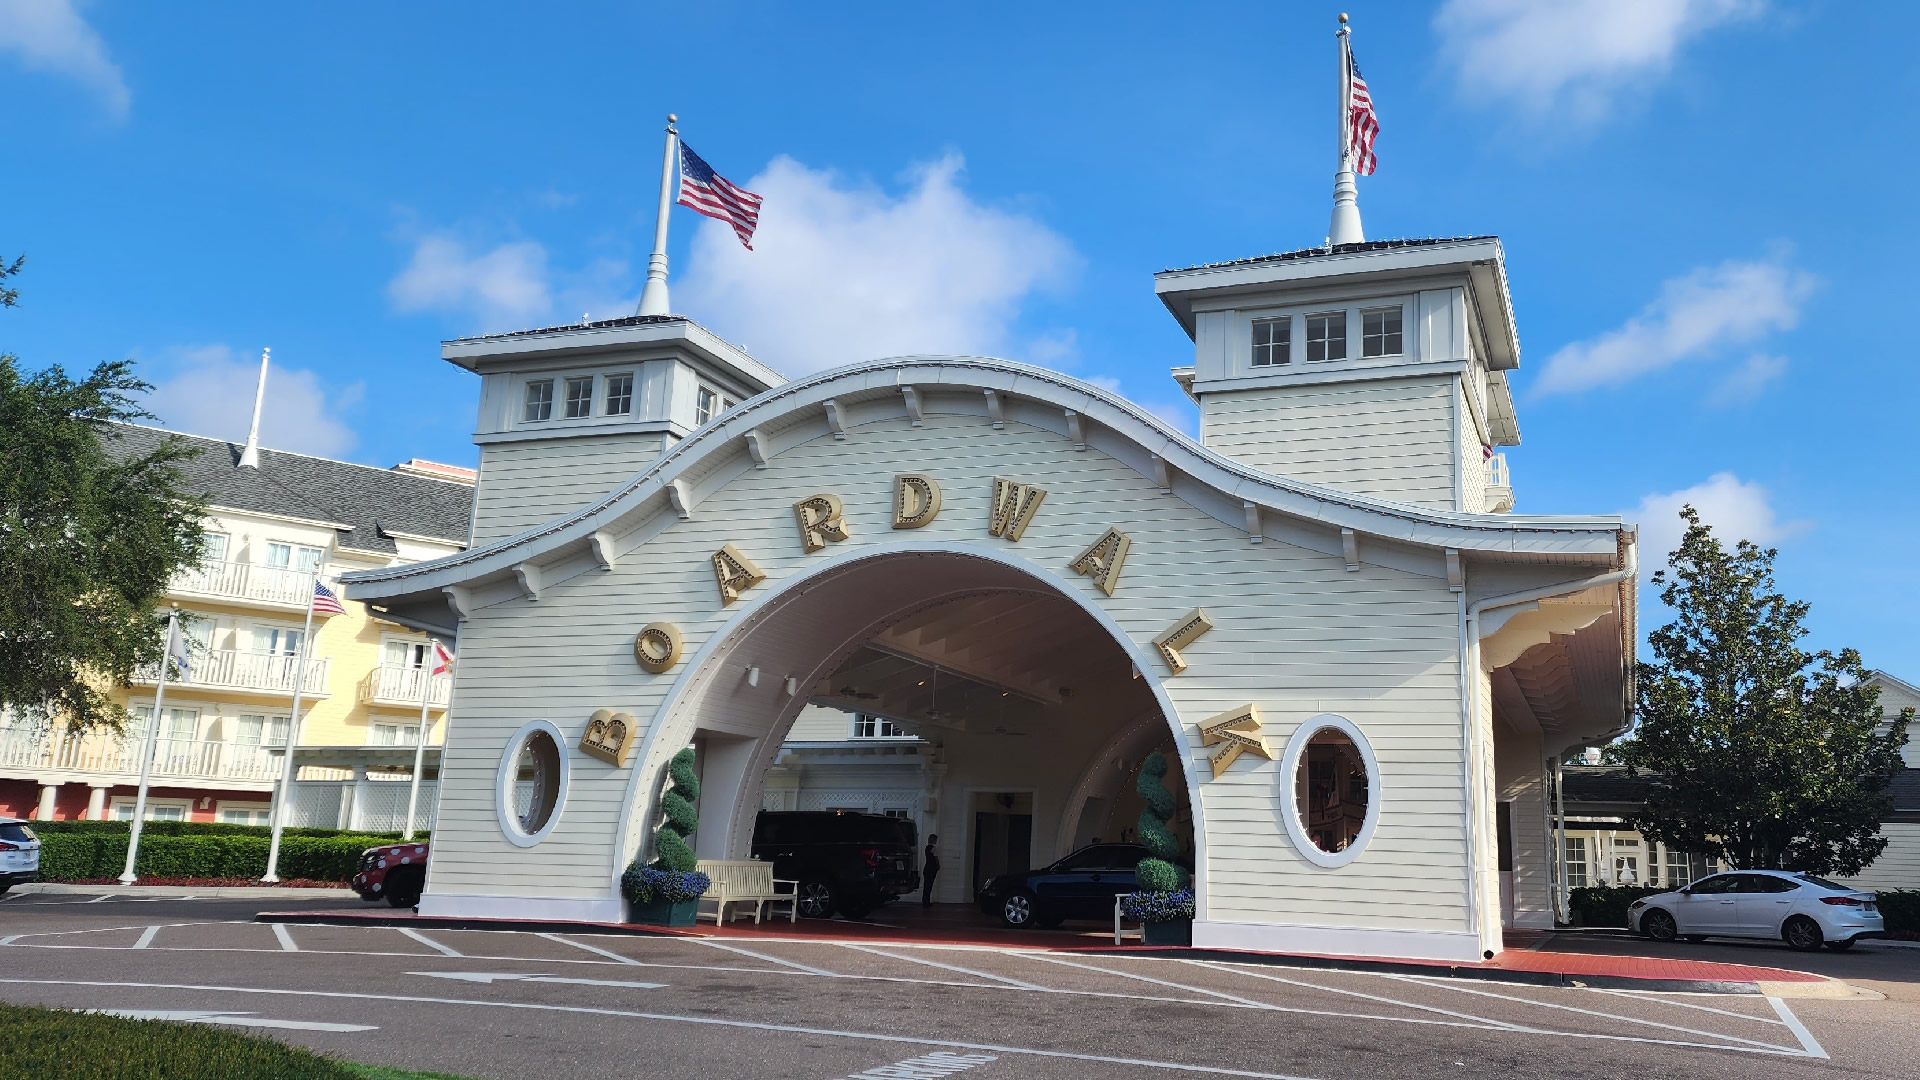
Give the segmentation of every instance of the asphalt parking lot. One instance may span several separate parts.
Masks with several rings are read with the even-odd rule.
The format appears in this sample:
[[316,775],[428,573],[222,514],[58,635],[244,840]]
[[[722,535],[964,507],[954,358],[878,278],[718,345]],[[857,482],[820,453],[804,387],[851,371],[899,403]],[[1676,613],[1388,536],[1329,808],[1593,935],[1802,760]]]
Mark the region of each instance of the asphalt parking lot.
[[[1920,1053],[1920,951],[1883,949],[1809,957],[1742,946],[1688,946],[1716,959],[1836,972],[1861,991],[1825,987],[1823,996],[1650,993],[1040,950],[775,940],[730,940],[258,923],[263,901],[27,895],[0,904],[0,999],[237,1025],[368,1063],[440,1070],[475,1077],[683,1075],[800,1078],[927,1076],[1125,1078],[1189,1075],[1429,1080],[1435,1074],[1571,1077],[1913,1076]],[[355,900],[298,904],[363,911]],[[1583,947],[1620,947],[1594,936]]]

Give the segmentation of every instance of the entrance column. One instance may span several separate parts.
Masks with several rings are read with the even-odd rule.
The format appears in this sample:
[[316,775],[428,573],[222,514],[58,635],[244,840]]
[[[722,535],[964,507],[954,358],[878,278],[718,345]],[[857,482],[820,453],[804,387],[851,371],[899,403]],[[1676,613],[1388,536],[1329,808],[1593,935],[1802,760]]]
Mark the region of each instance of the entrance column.
[[43,782],[41,786],[37,805],[34,812],[34,820],[51,821],[54,817],[60,784]]
[[92,784],[90,788],[87,807],[84,819],[93,821],[106,820],[106,805],[108,792],[111,785]]

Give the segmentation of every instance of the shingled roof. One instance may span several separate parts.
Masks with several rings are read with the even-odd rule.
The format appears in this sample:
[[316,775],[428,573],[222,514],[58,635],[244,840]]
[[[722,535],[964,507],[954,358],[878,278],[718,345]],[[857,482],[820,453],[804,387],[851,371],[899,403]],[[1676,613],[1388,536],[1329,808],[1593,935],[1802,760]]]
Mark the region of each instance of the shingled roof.
[[101,441],[110,451],[130,457],[152,451],[169,435],[181,440],[195,453],[178,463],[188,490],[203,497],[211,507],[279,515],[333,524],[340,529],[338,542],[342,548],[382,554],[398,554],[393,534],[426,537],[464,546],[469,535],[473,488],[469,485],[295,453],[260,448],[258,468],[239,468],[240,444],[131,424],[106,424]]

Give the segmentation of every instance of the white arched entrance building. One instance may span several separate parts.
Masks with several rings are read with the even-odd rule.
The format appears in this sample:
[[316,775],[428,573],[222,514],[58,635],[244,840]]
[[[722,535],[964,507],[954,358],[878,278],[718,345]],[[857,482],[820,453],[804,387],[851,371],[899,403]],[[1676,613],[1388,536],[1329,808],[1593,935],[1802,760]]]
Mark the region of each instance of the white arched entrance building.
[[[349,593],[407,624],[458,636],[459,662],[424,914],[622,919],[617,877],[649,844],[665,761],[690,742],[701,747],[700,856],[744,858],[767,769],[794,718],[809,701],[877,711],[936,741],[919,816],[963,857],[980,798],[1005,796],[1029,807],[1034,857],[1045,861],[1114,820],[1145,754],[1165,747],[1190,815],[1200,945],[1472,960],[1501,947],[1502,925],[1550,926],[1556,898],[1551,761],[1623,728],[1629,703],[1634,534],[1616,518],[1515,515],[1498,447],[1519,442],[1505,376],[1519,358],[1497,239],[1354,244],[1161,274],[1156,290],[1196,343],[1194,363],[1173,374],[1201,406],[1200,442],[1107,391],[1049,370],[972,356],[872,360],[788,382],[682,317],[648,317],[449,342],[443,355],[483,376],[474,544],[461,556],[351,576]],[[553,806],[531,832],[519,828],[507,764],[530,735],[547,755],[553,731],[565,739],[543,790]],[[633,718],[626,754],[580,750],[596,712]],[[962,857],[942,877],[942,899],[971,899]]]

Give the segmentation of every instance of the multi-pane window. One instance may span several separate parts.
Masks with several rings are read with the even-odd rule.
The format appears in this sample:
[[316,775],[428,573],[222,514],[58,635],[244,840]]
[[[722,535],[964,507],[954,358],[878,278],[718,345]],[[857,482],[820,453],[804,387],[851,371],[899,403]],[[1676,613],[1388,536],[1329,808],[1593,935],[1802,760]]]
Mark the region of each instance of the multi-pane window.
[[406,725],[377,723],[372,726],[370,734],[370,745],[382,746],[415,745],[418,741],[419,729],[417,725]]
[[297,654],[299,650],[302,634],[301,630],[271,626],[255,626],[252,630],[252,651],[256,653],[290,656]]
[[[190,742],[198,736],[199,710],[190,708],[166,708],[157,734],[159,739],[169,742]],[[130,732],[137,737],[144,736],[147,724],[151,721],[153,711],[151,706],[137,706],[129,710],[135,721]]]
[[203,561],[210,563],[217,563],[226,560],[229,546],[229,535],[225,533],[209,532],[204,534]]
[[321,548],[284,542],[269,541],[266,546],[266,565],[274,568],[289,569],[310,574],[318,569],[325,553]]
[[255,825],[271,825],[271,811],[266,808],[236,808],[222,806],[218,812],[219,821],[224,824]]
[[1290,349],[1291,317],[1254,320],[1252,324],[1252,367],[1287,365],[1291,360]]
[[1665,851],[1665,866],[1666,882],[1669,886],[1678,887],[1688,884],[1691,879],[1691,869],[1689,853],[1668,847]]
[[554,388],[552,380],[537,380],[526,383],[522,418],[523,422],[535,422],[546,421],[552,419],[553,395]]
[[1305,317],[1306,331],[1307,361],[1314,362],[1345,359],[1347,355],[1347,317],[1344,311],[1309,315]]
[[1363,357],[1379,357],[1400,355],[1403,351],[1402,310],[1399,306],[1363,312]]
[[705,387],[701,387],[697,390],[695,402],[695,420],[696,426],[705,424],[713,417],[717,396],[714,392]]
[[905,730],[891,720],[865,713],[855,713],[853,717],[853,738],[892,738],[911,737],[911,733]]
[[590,376],[565,379],[565,417],[569,419],[584,418],[590,416],[593,393],[593,380]]
[[285,746],[290,721],[287,716],[270,716],[262,714],[240,714],[237,718],[235,733],[232,741],[238,744],[261,746]]
[[631,413],[632,407],[633,375],[629,374],[618,374],[607,376],[604,415],[627,415]]
[[426,666],[428,644],[424,642],[389,638],[383,644],[383,663],[393,666],[419,669]]
[[1584,887],[1588,885],[1587,842],[1585,837],[1575,836],[1566,836],[1565,841],[1565,857],[1567,876],[1566,884],[1570,887]]

